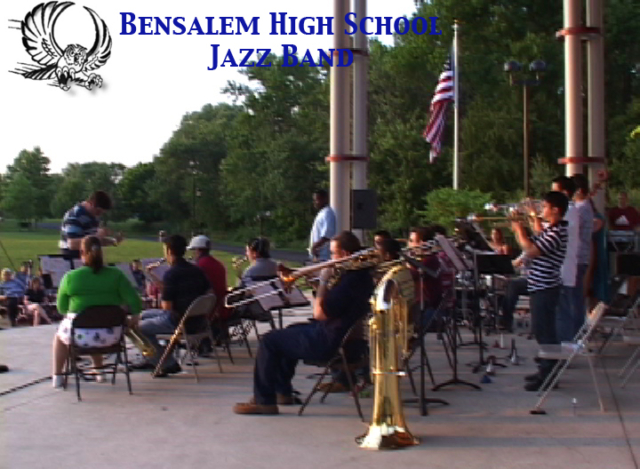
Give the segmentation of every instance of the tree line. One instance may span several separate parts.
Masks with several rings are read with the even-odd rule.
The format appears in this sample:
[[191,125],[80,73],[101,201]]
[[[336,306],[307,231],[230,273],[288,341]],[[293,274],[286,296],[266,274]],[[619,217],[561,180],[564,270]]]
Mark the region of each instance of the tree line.
[[[532,177],[531,185],[535,196],[548,188],[550,178],[563,172],[556,160],[564,156],[563,44],[555,39],[555,31],[562,27],[562,7],[554,0],[475,0],[471,2],[436,0],[420,6],[416,16],[438,16],[440,26],[460,21],[461,186],[466,190],[457,197],[446,190],[452,179],[452,121],[449,117],[442,153],[434,164],[429,164],[429,146],[422,137],[434,88],[451,48],[452,31],[445,27],[441,36],[397,34],[392,47],[373,40],[370,45],[369,126],[370,186],[378,192],[380,225],[395,231],[457,211],[442,206],[448,202],[472,209],[485,200],[512,201],[522,196],[522,89],[510,86],[502,64],[511,59],[526,64],[541,58],[548,66],[538,86],[531,89],[530,105]],[[306,237],[312,217],[311,194],[316,187],[328,187],[329,101],[329,72],[328,68],[281,67],[282,57],[270,57],[274,67],[243,69],[248,85],[230,81],[223,90],[234,104],[209,104],[183,116],[180,125],[151,162],[129,167],[120,164],[72,163],[59,174],[50,174],[48,159],[40,148],[22,151],[4,173],[0,187],[0,205],[5,215],[28,220],[62,216],[65,210],[96,188],[113,193],[117,207],[110,216],[114,220],[135,218],[145,223],[162,221],[180,228],[255,234],[258,226],[267,235],[286,242]],[[636,28],[640,10],[639,1],[611,0],[605,5],[607,155],[613,188],[635,189],[640,173],[640,139],[629,137],[640,120],[640,28]]]

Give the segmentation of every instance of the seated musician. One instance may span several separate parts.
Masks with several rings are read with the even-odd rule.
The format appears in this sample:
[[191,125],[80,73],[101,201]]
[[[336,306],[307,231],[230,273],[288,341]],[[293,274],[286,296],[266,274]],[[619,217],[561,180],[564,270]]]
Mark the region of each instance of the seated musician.
[[[187,250],[191,250],[195,252],[195,264],[203,271],[209,282],[212,289],[216,296],[218,305],[223,305],[227,290],[227,282],[226,269],[223,263],[211,255],[210,251],[211,247],[211,242],[209,238],[203,235],[199,235],[192,238]],[[222,308],[220,313],[224,316],[223,312],[224,308]]]
[[251,265],[242,273],[241,282],[253,280],[259,280],[272,278],[278,276],[278,264],[271,258],[270,251],[270,244],[268,239],[263,237],[252,238],[247,244],[245,254]]
[[[156,354],[150,359],[132,365],[132,369],[139,370],[154,370],[164,351],[159,344],[156,335],[161,334],[172,334],[189,307],[195,299],[211,290],[210,283],[201,269],[184,259],[187,245],[185,238],[179,235],[173,235],[164,239],[163,245],[165,257],[170,267],[161,280],[153,274],[154,265],[146,268],[156,284],[161,291],[162,309],[154,309],[143,311],[140,317],[139,332],[147,338],[156,350]],[[181,367],[170,354],[161,373],[155,377],[165,377],[169,374],[180,373]],[[202,324],[187,322],[186,327],[191,328],[196,328]]]
[[376,249],[380,249],[380,246],[384,240],[393,239],[391,235],[388,231],[384,230],[379,230],[374,233],[374,246]]
[[[141,307],[139,296],[127,278],[118,268],[104,266],[102,254],[101,240],[95,236],[84,237],[80,245],[80,253],[84,266],[66,273],[61,282],[57,296],[57,310],[64,318],[59,326],[53,342],[53,388],[61,387],[63,382],[63,368],[68,356],[72,321],[75,316],[91,306],[108,305],[127,305],[132,316],[131,324],[135,326]],[[89,333],[82,329],[75,329],[75,343],[83,347],[97,346],[102,347],[115,344],[119,338],[120,331],[112,329],[97,330],[91,329]],[[103,366],[102,355],[96,355],[91,357],[95,367]],[[104,381],[103,375],[97,375],[98,381]]]
[[503,235],[502,230],[498,228],[493,228],[491,231],[491,242],[489,243],[491,247],[497,254],[506,255],[511,255],[511,248],[506,242]]
[[637,229],[640,225],[640,214],[635,208],[629,205],[627,192],[621,191],[618,196],[618,206],[608,210],[609,230],[628,231],[632,231]]
[[[344,336],[355,322],[366,315],[370,309],[369,301],[374,289],[370,269],[346,270],[329,291],[325,280],[320,283],[313,311],[315,321],[279,330],[273,330],[264,335],[260,343],[254,371],[254,397],[249,402],[236,404],[233,409],[236,414],[258,414],[271,415],[279,413],[278,405],[289,405],[294,404],[292,382],[298,360],[316,360],[321,361],[330,359],[337,349]],[[331,239],[330,248],[332,259],[337,260],[344,258],[360,250],[360,243],[353,233],[345,231]]]
[[[421,273],[413,266],[409,266],[416,284],[416,312],[422,305],[422,325],[429,325],[442,298],[442,288],[440,274],[441,263],[437,253],[421,255],[421,265],[425,269],[421,278]],[[434,229],[423,227],[418,227],[410,229],[408,247],[412,248],[416,248],[428,241],[432,240],[435,234]]]
[[23,274],[19,273],[14,274],[11,269],[6,268],[2,270],[0,288],[0,300],[6,308],[8,312],[10,322],[12,327],[16,327],[16,319],[19,313],[19,305],[22,304],[26,289],[26,278]]

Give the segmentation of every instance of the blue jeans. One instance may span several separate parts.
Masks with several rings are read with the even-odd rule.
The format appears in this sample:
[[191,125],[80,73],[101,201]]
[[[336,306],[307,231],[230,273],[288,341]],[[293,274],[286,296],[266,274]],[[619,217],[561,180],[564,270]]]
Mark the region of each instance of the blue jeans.
[[256,403],[262,405],[276,405],[276,393],[289,396],[293,393],[292,382],[298,360],[302,359],[323,361],[330,359],[337,347],[332,344],[324,330],[316,323],[304,324],[290,326],[285,329],[273,330],[264,335],[259,345],[254,371],[254,395]]
[[[530,308],[534,335],[538,344],[559,344],[556,333],[556,313],[557,305],[560,293],[560,287],[555,287],[530,293]],[[539,371],[541,376],[546,377],[552,370],[556,363],[556,360],[542,359],[539,364]]]
[[[139,330],[150,342],[156,350],[155,355],[147,361],[156,366],[164,351],[164,347],[161,347],[156,337],[159,334],[173,334],[176,328],[176,326],[171,319],[171,312],[158,309],[150,309],[142,312],[140,317]],[[170,366],[176,363],[172,353],[165,362],[165,366]]]
[[574,293],[574,306],[575,310],[574,321],[575,319],[573,334],[575,336],[584,323],[586,315],[586,311],[584,287],[584,279],[589,266],[588,264],[578,264],[577,269],[576,285]]
[[504,299],[502,303],[503,325],[508,329],[512,329],[513,325],[514,313],[516,307],[520,296],[527,294],[527,277],[518,277],[510,280],[507,285]]

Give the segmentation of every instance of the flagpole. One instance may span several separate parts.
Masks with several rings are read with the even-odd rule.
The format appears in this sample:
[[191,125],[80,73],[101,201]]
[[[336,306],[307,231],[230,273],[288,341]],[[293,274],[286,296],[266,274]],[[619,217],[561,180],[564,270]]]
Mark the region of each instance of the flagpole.
[[456,19],[453,26],[454,34],[454,77],[454,133],[453,178],[453,189],[458,191],[459,183],[459,147],[458,143],[459,139],[459,93],[458,89],[459,83],[458,43],[458,35],[459,25]]

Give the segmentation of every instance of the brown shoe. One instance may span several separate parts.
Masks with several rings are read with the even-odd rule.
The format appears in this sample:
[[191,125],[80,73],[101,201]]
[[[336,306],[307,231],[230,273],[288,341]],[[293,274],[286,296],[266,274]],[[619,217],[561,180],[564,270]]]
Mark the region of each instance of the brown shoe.
[[[298,398],[294,396],[288,396],[281,394],[276,394],[277,400],[277,405],[288,406],[298,405],[302,405],[302,401]],[[251,397],[248,403],[251,404],[255,404],[255,397]]]
[[339,393],[346,393],[350,390],[340,382],[331,382],[329,383],[323,383],[318,386],[318,392]]
[[275,415],[279,414],[279,410],[277,405],[262,405],[251,402],[245,403],[237,403],[233,408],[234,413],[244,415]]

